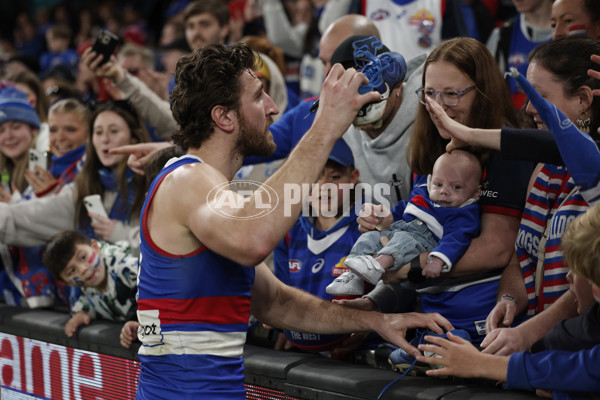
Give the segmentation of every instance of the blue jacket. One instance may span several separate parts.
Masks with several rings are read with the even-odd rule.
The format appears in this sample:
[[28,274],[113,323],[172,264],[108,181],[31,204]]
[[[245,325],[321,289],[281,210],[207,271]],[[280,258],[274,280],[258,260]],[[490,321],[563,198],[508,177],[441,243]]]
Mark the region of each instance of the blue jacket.
[[509,388],[530,390],[541,389],[552,391],[554,399],[591,399],[590,394],[600,395],[600,344],[589,350],[582,350],[577,352],[557,351],[546,351],[534,354],[527,352],[522,352],[511,355],[509,362],[506,386]]

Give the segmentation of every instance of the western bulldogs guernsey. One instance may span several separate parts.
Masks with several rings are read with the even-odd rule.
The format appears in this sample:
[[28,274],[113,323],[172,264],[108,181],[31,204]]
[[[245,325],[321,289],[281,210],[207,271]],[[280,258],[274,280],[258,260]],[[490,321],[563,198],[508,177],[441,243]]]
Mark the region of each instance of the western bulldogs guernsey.
[[451,267],[463,256],[470,244],[471,240],[479,234],[480,224],[479,205],[475,202],[455,207],[444,207],[433,202],[429,197],[427,182],[427,176],[419,175],[415,177],[414,187],[409,201],[400,201],[392,211],[395,221],[402,220],[408,222],[418,219],[425,223],[439,243],[431,252],[429,256],[435,256],[443,260],[446,265]]
[[[510,71],[510,68],[516,68],[525,77],[529,63],[528,65],[528,56],[531,51],[538,46],[550,40],[552,36],[549,36],[543,40],[537,42],[530,39],[523,33],[523,29],[528,29],[524,25],[523,21],[524,17],[521,13],[515,17],[515,21],[512,28],[509,55],[507,62],[506,71]],[[507,79],[512,98],[516,109],[520,109],[526,100],[526,96],[516,83],[515,79]]]
[[443,10],[446,0],[363,0],[364,15],[374,22],[381,34],[381,40],[389,49],[401,53],[407,61],[422,53],[429,52],[442,41],[442,30]]
[[147,213],[157,189],[166,175],[182,165],[203,162],[198,157],[185,156],[169,161],[150,186],[142,211],[141,220],[141,258],[138,279],[138,318],[140,323],[139,338],[142,343],[138,354],[141,364],[137,399],[195,399],[202,398],[241,399],[245,397],[242,353],[247,331],[250,312],[250,293],[254,280],[255,269],[240,265],[219,255],[204,247],[186,255],[172,255],[157,247],[150,237],[147,224]]
[[516,251],[523,275],[528,296],[528,315],[532,315],[547,308],[565,292],[569,289],[569,284],[566,279],[568,268],[562,261],[562,251],[560,247],[561,238],[570,222],[589,208],[565,167],[545,164],[538,175],[527,200],[516,243]]
[[[357,205],[356,212],[341,218],[332,228],[325,232],[317,229],[306,216],[300,216],[298,221],[277,247],[274,254],[275,274],[281,281],[289,285],[306,291],[326,300],[330,300],[334,297],[325,292],[325,288],[336,277],[348,270],[342,264],[360,234],[356,220],[361,205]],[[331,349],[349,335],[335,335],[309,334],[292,331],[284,331],[287,339],[298,347],[307,350],[322,351]]]

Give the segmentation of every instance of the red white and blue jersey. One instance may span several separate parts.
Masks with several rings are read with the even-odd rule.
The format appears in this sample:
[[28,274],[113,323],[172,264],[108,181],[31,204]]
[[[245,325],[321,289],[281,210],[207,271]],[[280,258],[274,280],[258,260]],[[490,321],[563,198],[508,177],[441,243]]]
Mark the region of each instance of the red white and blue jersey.
[[[358,238],[361,234],[358,230],[356,219],[361,206],[360,203],[352,214],[342,217],[329,231],[321,231],[314,227],[309,218],[302,216],[274,251],[274,257],[275,275],[283,282],[290,286],[298,288],[326,300],[332,300],[334,296],[327,294],[325,289],[336,277],[349,270],[342,264]],[[306,350],[323,351],[332,349],[349,335],[331,335],[308,333],[284,330],[284,333],[289,341],[298,347]]]
[[415,178],[414,187],[409,201],[400,201],[392,211],[395,221],[400,219],[409,222],[416,218],[425,223],[431,232],[440,243],[432,250],[430,255],[439,258],[450,268],[459,260],[466,251],[472,239],[478,236],[480,227],[480,211],[477,202],[458,207],[445,207],[435,203],[430,199],[427,187],[427,176],[420,175]]
[[[569,267],[563,263],[563,253],[560,247],[561,238],[570,222],[589,208],[588,204],[582,197],[571,176],[565,167],[546,164],[538,175],[527,200],[516,242],[516,251],[525,283],[528,296],[528,314],[532,315],[547,308],[565,292],[569,289],[569,284],[565,278]],[[543,271],[537,271],[540,266],[543,266]],[[542,246],[543,255],[538,254]]]
[[243,399],[245,395],[242,354],[247,332],[250,313],[251,288],[254,282],[255,270],[236,263],[203,246],[186,255],[174,255],[158,247],[153,241],[148,229],[147,218],[149,207],[157,190],[165,176],[182,165],[202,162],[198,157],[185,156],[168,162],[150,186],[141,214],[141,256],[138,280],[138,317],[140,324],[138,335],[142,345],[139,351],[141,370],[137,395],[137,399],[193,399],[200,398]]
[[407,61],[421,54],[429,52],[442,42],[442,23],[446,0],[362,0],[363,14],[375,24],[381,34],[381,40],[390,50],[401,53]]
[[[525,77],[529,63],[528,65],[528,57],[530,52],[538,46],[550,40],[550,36],[540,41],[533,41],[524,34],[523,29],[526,29],[522,22],[523,14],[520,14],[515,17],[515,21],[513,24],[506,70],[510,72],[510,68],[516,68]],[[519,109],[525,104],[526,96],[516,83],[514,79],[508,79],[508,83],[515,109]]]

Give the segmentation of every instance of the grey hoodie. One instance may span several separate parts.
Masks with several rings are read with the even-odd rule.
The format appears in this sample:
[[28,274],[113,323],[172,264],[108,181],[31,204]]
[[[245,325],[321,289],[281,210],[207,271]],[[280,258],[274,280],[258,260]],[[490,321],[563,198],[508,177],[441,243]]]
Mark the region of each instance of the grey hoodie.
[[391,208],[401,199],[408,199],[412,184],[412,173],[407,162],[406,153],[416,113],[418,101],[414,91],[421,87],[423,67],[427,54],[422,54],[408,61],[407,66],[407,78],[402,91],[402,102],[391,123],[377,138],[373,139],[364,132],[351,126],[343,137],[353,152],[356,167],[360,172],[360,182],[367,184],[374,185],[378,183],[385,183],[390,185],[390,195],[386,197]]

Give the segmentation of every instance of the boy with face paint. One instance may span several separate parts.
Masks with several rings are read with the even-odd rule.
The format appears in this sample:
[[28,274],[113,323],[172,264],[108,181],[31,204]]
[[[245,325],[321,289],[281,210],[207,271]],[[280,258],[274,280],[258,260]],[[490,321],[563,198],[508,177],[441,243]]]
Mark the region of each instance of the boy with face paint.
[[70,338],[81,324],[88,325],[92,319],[102,318],[114,321],[126,321],[132,319],[135,315],[135,295],[137,287],[136,280],[138,269],[138,259],[130,254],[129,243],[122,241],[114,244],[96,241],[76,231],[62,231],[53,236],[45,246],[43,254],[43,262],[57,279],[69,285],[76,286],[81,289],[81,294],[71,308],[72,315],[65,327],[65,332]]

